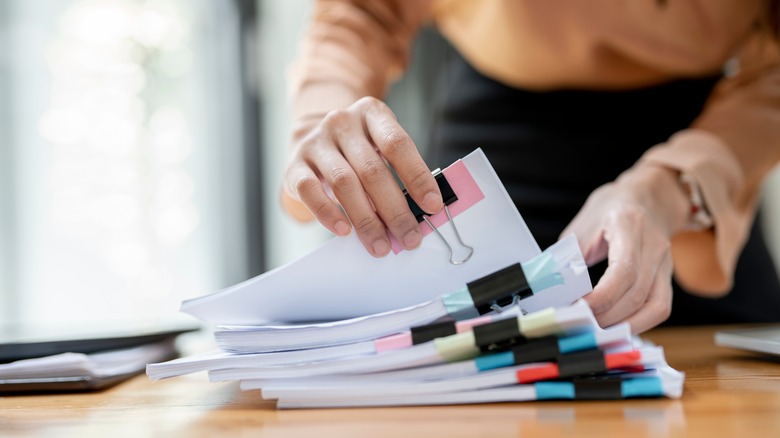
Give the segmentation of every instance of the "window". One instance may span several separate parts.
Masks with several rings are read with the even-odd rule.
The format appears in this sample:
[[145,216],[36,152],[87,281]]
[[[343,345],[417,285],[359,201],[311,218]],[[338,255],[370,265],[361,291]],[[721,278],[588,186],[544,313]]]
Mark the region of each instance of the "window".
[[58,321],[115,319],[152,320],[174,316],[182,299],[210,292],[262,272],[257,94],[250,86],[250,59],[244,55],[254,34],[255,2],[192,0],[7,0],[0,3],[0,290],[0,319]]

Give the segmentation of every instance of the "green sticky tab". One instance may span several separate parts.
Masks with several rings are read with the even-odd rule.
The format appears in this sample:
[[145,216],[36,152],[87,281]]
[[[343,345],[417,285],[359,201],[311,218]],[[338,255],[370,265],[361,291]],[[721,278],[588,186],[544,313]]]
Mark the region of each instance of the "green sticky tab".
[[453,362],[475,358],[480,354],[480,349],[476,346],[473,332],[469,331],[463,333],[435,339],[434,342],[436,349],[440,356],[447,362]]
[[554,308],[549,308],[523,316],[517,318],[520,328],[520,332],[527,337],[541,337],[558,333],[560,329],[557,323],[556,314]]

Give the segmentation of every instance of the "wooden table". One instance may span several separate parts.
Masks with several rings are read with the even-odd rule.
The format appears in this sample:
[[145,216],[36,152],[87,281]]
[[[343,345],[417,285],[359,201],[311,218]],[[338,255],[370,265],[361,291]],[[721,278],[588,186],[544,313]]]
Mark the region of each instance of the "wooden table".
[[17,396],[0,398],[0,436],[75,436],[82,437],[197,436],[326,437],[364,436],[373,438],[388,437],[412,437],[541,436],[548,438],[568,435],[609,437],[722,436],[763,436],[780,437],[780,360],[713,346],[713,327],[667,328],[653,330],[646,337],[663,346],[670,365],[687,373],[683,397],[679,400],[662,399],[588,402],[544,402],[438,407],[277,411],[272,403],[261,400],[257,391],[242,393],[235,384],[210,384],[202,374],[152,383],[142,376],[101,393],[60,395]]

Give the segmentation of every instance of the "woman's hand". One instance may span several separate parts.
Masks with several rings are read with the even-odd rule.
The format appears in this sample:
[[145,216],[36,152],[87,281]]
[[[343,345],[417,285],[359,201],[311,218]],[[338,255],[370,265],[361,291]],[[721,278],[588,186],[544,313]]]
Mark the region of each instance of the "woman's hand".
[[[423,240],[418,225],[388,165],[392,167],[412,197],[424,211],[433,214],[443,209],[442,197],[436,182],[409,136],[400,126],[391,110],[383,102],[366,96],[344,110],[332,111],[321,119],[311,119],[297,123],[293,135],[293,143],[286,169],[282,193],[282,204],[292,216],[302,220],[315,218],[332,232],[340,236],[349,235],[352,223],[362,243],[374,257],[386,256],[391,248],[387,230],[407,249],[417,248]],[[330,191],[338,203],[330,195]]]
[[679,184],[677,172],[666,168],[653,166],[637,166],[622,174],[618,179],[595,190],[563,234],[574,233],[579,240],[586,262],[590,266],[607,259],[608,267],[593,291],[585,297],[601,326],[605,327],[624,321],[630,322],[633,332],[640,333],[661,323],[670,316],[672,301],[672,287],[671,282],[673,270],[670,248],[671,237],[685,226],[688,219],[689,205],[685,193]]

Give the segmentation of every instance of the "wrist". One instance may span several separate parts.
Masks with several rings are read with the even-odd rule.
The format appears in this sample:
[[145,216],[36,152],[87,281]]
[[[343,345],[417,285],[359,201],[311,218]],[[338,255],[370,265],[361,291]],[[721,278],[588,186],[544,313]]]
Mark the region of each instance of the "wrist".
[[630,185],[632,190],[638,194],[640,201],[665,229],[670,237],[689,228],[691,213],[691,205],[688,194],[680,181],[680,174],[677,170],[662,166],[650,165],[640,165],[632,168],[621,176],[619,180]]
[[686,231],[702,231],[713,227],[714,222],[704,202],[703,196],[699,188],[698,182],[690,173],[681,173],[679,180],[680,184],[687,196],[689,201],[689,222],[686,227]]

